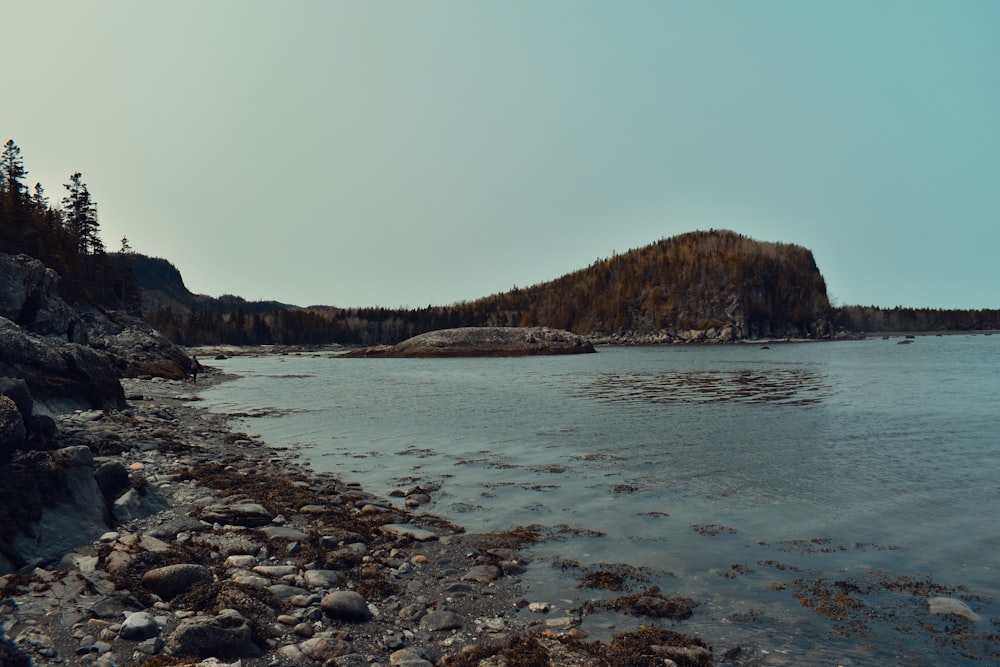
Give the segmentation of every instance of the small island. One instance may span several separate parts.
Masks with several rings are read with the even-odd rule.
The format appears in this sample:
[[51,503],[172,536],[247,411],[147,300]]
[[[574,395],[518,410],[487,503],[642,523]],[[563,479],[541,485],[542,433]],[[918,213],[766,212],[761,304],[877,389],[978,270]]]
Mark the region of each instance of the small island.
[[394,345],[378,345],[352,351],[343,356],[354,357],[414,358],[421,357],[501,357],[595,353],[595,347],[582,337],[568,331],[543,327],[462,327],[428,332],[408,339]]

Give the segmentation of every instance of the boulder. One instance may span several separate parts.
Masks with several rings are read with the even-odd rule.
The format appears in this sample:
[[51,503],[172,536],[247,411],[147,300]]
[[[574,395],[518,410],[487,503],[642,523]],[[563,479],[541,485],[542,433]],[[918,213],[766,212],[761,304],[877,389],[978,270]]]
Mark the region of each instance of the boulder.
[[453,357],[486,356],[524,356],[592,353],[596,351],[591,343],[582,337],[568,331],[541,327],[465,327],[427,332],[391,346],[378,346],[349,352],[346,357]]
[[342,590],[328,593],[321,601],[321,608],[331,618],[347,622],[358,623],[366,622],[372,619],[372,614],[364,598],[358,592]]
[[32,452],[30,461],[15,461],[9,473],[13,488],[19,488],[22,496],[19,510],[24,515],[14,521],[18,529],[5,536],[8,544],[8,556],[12,554],[23,563],[40,563],[57,559],[81,545],[92,541],[108,530],[105,515],[105,501],[94,477],[92,453],[88,447],[80,445],[49,452]]
[[130,482],[129,474],[124,465],[118,461],[107,461],[98,467],[94,473],[95,479],[104,497],[110,500],[116,498],[129,486]]
[[239,659],[259,657],[264,652],[253,642],[251,625],[236,611],[231,609],[224,609],[215,617],[199,616],[183,620],[169,637],[165,646],[165,653],[179,657],[191,656],[201,658]]
[[135,641],[140,641],[155,637],[159,634],[159,627],[154,617],[149,613],[145,611],[141,611],[129,615],[122,624],[118,635],[123,639]]
[[203,565],[192,563],[182,563],[157,568],[147,571],[142,578],[143,585],[162,599],[168,601],[198,586],[211,583],[212,579],[211,572]]

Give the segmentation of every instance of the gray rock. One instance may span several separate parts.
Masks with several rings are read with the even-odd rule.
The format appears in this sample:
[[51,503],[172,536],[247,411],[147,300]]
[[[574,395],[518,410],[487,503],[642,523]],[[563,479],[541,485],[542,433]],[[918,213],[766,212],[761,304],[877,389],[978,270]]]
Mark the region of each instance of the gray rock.
[[389,658],[389,663],[391,667],[433,667],[432,663],[424,658],[413,649],[405,648],[393,652]]
[[408,537],[418,541],[428,541],[438,539],[438,535],[432,532],[410,524],[385,524],[380,527],[382,531],[388,534],[403,537]]
[[141,641],[155,637],[159,634],[159,627],[154,617],[149,612],[141,611],[129,615],[122,624],[119,633],[121,638],[134,641]]
[[99,466],[94,473],[95,479],[103,495],[107,498],[112,499],[116,497],[129,486],[130,481],[128,472],[124,465],[118,461],[108,461]]
[[6,395],[0,395],[0,464],[10,461],[15,451],[25,448],[26,432],[23,418],[14,401]]
[[971,621],[976,622],[980,620],[980,616],[973,611],[966,603],[958,599],[943,597],[932,597],[928,599],[929,609],[930,613],[943,615],[952,614],[964,617]]
[[267,587],[270,592],[280,600],[286,601],[298,595],[304,595],[309,594],[307,590],[299,587],[286,584],[276,584]]
[[321,607],[325,613],[333,619],[356,623],[372,620],[372,614],[363,597],[355,591],[333,591],[324,596],[321,602]]
[[429,631],[443,631],[455,629],[461,629],[463,624],[459,615],[455,612],[444,610],[432,610],[422,617],[420,624],[421,629]]
[[322,569],[318,570],[307,570],[304,574],[306,586],[311,589],[320,588],[322,589],[331,588],[338,585],[341,579],[341,575],[337,570]]
[[209,505],[202,510],[200,518],[206,522],[250,527],[258,527],[267,525],[271,522],[272,516],[263,506],[258,503],[245,502],[247,503],[221,504]]
[[49,504],[41,508],[41,518],[30,526],[30,533],[19,533],[8,538],[9,551],[30,564],[60,558],[83,544],[93,541],[106,531],[104,499],[96,482],[91,465],[93,457],[87,446],[75,446],[49,453],[51,465],[61,477],[58,486],[58,492],[48,497]]
[[461,581],[474,581],[482,583],[489,583],[500,578],[502,573],[500,569],[493,565],[486,564],[474,567],[461,577]]
[[348,642],[330,637],[315,637],[302,642],[298,646],[299,650],[304,654],[313,660],[322,661],[331,660],[352,653],[352,647]]
[[112,515],[116,522],[123,524],[138,519],[148,517],[169,507],[169,503],[154,485],[148,483],[142,490],[136,489],[130,489],[115,501],[112,508]]
[[10,255],[0,253],[0,315],[35,333],[47,336],[58,336],[66,340],[82,341],[74,337],[83,333],[79,326],[79,317],[59,296],[59,286],[61,279],[57,272],[45,266],[41,261],[26,255]]
[[238,659],[259,657],[263,652],[252,640],[252,629],[246,620],[235,610],[228,609],[222,611],[215,617],[195,617],[182,620],[166,642],[164,652],[176,656],[192,656],[202,658]]
[[379,346],[351,352],[345,356],[378,357],[441,357],[464,356],[512,356],[592,353],[596,351],[590,342],[571,332],[540,327],[464,327],[427,332],[391,346]]
[[70,412],[76,409],[120,409],[125,407],[124,391],[119,380],[119,372],[112,357],[91,348],[50,336],[40,336],[24,330],[8,319],[0,317],[0,373],[24,379],[35,401],[36,411],[40,403],[53,413]]
[[164,600],[169,600],[190,590],[195,587],[207,584],[212,582],[212,576],[209,570],[203,565],[192,563],[171,565],[147,571],[143,576],[142,581],[144,586]]
[[308,538],[307,534],[292,527],[286,526],[265,526],[258,529],[269,539],[276,539],[274,538],[293,540],[304,540]]

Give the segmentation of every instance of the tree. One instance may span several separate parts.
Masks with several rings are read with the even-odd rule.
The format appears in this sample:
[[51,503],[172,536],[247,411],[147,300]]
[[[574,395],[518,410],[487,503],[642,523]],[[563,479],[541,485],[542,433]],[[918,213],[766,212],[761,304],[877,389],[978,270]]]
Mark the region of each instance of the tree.
[[10,197],[19,202],[26,193],[26,188],[22,182],[28,173],[24,168],[20,148],[14,143],[12,139],[8,139],[0,156],[0,190]]
[[82,175],[79,171],[70,176],[70,182],[63,186],[69,191],[62,201],[66,224],[76,236],[80,255],[84,256],[104,254],[104,246],[99,237],[98,230],[97,208],[90,195],[88,188],[82,181]]

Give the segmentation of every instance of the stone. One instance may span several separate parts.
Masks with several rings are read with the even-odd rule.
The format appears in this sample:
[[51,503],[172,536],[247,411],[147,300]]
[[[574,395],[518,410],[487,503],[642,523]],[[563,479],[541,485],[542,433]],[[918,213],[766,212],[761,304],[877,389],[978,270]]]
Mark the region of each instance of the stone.
[[5,395],[0,395],[0,464],[9,462],[13,456],[14,452],[24,448],[26,437],[26,430],[23,418],[15,402],[9,397]]
[[311,659],[319,661],[331,660],[348,654],[352,652],[351,646],[348,642],[338,639],[330,637],[315,637],[302,642],[298,646],[299,650]]
[[462,628],[462,621],[459,615],[453,611],[443,610],[432,610],[422,617],[420,621],[420,629],[435,632]]
[[428,541],[438,539],[438,535],[430,531],[408,524],[384,524],[379,528],[385,533],[401,537],[408,537],[418,541]]
[[307,587],[311,589],[319,588],[322,589],[332,588],[340,584],[341,577],[341,573],[335,570],[323,569],[318,569],[314,570],[307,570],[304,574],[304,579]]
[[206,522],[251,527],[265,526],[271,522],[272,516],[260,503],[245,502],[247,503],[223,504],[217,504],[204,507],[199,517]]
[[307,590],[299,587],[286,584],[277,584],[266,587],[276,598],[283,601],[287,601],[296,596],[309,594]]
[[114,501],[112,508],[112,515],[116,522],[122,524],[147,517],[168,508],[170,504],[155,485],[147,484],[142,490],[134,488],[130,489]]
[[389,661],[390,667],[433,667],[434,664],[425,659],[413,649],[405,648],[394,651],[389,657]]
[[214,617],[198,616],[182,620],[166,642],[164,650],[167,654],[180,657],[191,656],[202,658],[209,658],[213,657],[222,659],[251,658],[259,657],[264,652],[254,643],[252,629],[248,622],[235,610],[225,609]]
[[333,591],[324,596],[321,601],[321,608],[328,616],[334,619],[353,623],[366,622],[372,619],[372,614],[364,598],[355,591]]
[[159,627],[154,617],[147,612],[141,611],[129,615],[122,624],[119,632],[119,636],[124,639],[135,641],[140,641],[152,638],[159,634]]
[[973,611],[966,603],[958,599],[943,597],[932,597],[928,599],[929,611],[933,614],[940,614],[944,615],[951,614],[964,617],[971,621],[976,622],[980,621],[980,616]]
[[304,540],[308,538],[307,534],[295,528],[287,526],[264,526],[258,529],[269,539]]
[[117,498],[121,492],[125,490],[130,484],[130,480],[128,471],[122,463],[118,461],[107,461],[99,466],[94,473],[95,479],[104,497],[110,499]]
[[184,563],[165,566],[147,571],[142,578],[143,585],[162,599],[168,601],[192,589],[212,582],[211,572],[203,565],[192,563]]
[[481,583],[489,583],[500,578],[502,574],[500,569],[493,565],[486,564],[474,567],[461,577],[461,581],[475,581]]

